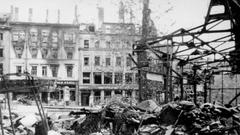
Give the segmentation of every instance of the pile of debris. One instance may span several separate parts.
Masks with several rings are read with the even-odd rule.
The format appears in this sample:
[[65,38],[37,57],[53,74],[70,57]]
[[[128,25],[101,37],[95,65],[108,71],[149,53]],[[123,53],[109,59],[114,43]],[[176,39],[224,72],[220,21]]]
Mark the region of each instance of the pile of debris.
[[[240,106],[232,107],[226,107],[209,103],[202,104],[201,106],[197,106],[193,103],[188,101],[173,102],[160,106],[156,104],[153,100],[144,101],[139,104],[135,105],[131,103],[120,100],[112,100],[101,108],[89,109],[84,108],[79,111],[73,112],[73,111],[65,115],[52,115],[48,116],[48,122],[49,130],[48,135],[194,135],[192,134],[208,135],[240,134]],[[12,116],[16,135],[43,135],[42,132],[40,117],[36,114],[32,115],[22,116],[13,113]],[[4,135],[12,135],[13,133],[8,115],[3,115],[3,127]]]
[[130,106],[129,104],[125,104],[121,102],[111,102],[109,103],[99,111],[92,112],[88,111],[82,112],[72,112],[72,114],[77,116],[85,114],[85,120],[81,119],[77,121],[71,126],[72,130],[75,130],[76,135],[84,135],[95,134],[104,135],[108,134],[121,135],[186,135],[198,134],[205,135],[222,135],[226,133],[233,134],[240,134],[240,118],[238,115],[240,111],[240,107],[231,107],[229,108],[221,106],[208,103],[203,104],[199,107],[195,106],[195,104],[189,101],[173,102],[167,104],[160,107],[155,102],[151,100],[147,100],[135,106]]

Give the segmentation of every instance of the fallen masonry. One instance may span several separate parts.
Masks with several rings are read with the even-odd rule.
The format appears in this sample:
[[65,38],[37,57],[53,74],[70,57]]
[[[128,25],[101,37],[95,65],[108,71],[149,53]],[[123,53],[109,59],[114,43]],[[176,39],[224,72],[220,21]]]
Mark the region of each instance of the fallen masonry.
[[[236,135],[240,133],[240,106],[230,107],[231,106],[226,107],[209,103],[205,103],[197,107],[194,103],[188,101],[172,102],[159,106],[152,100],[148,100],[136,105],[132,105],[122,100],[112,100],[101,108],[97,109],[88,109],[84,108],[78,111],[72,111],[68,114],[59,116],[53,115],[48,115],[48,122],[49,128],[48,135],[196,135],[221,135],[230,134]],[[45,134],[42,129],[40,118],[37,114],[25,116],[20,116],[16,113],[12,113],[15,130],[16,135],[43,135]],[[8,115],[3,114],[3,129],[4,135],[12,135],[12,130],[10,124]]]

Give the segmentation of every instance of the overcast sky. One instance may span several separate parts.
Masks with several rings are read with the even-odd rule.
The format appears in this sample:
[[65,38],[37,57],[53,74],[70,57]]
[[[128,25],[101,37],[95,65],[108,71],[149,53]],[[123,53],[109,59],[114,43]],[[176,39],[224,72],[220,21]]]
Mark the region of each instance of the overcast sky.
[[[79,19],[82,23],[86,22],[90,22],[97,23],[97,11],[96,7],[99,5],[104,7],[105,17],[106,22],[118,22],[118,7],[117,3],[121,0],[0,0],[1,4],[0,12],[10,12],[10,6],[19,7],[19,21],[28,21],[28,9],[33,7],[33,22],[45,22],[46,14],[46,9],[50,10],[49,11],[49,22],[56,23],[57,21],[57,10],[60,9],[61,18],[60,21],[62,23],[72,23],[74,16],[74,6],[78,4],[78,9]],[[208,5],[210,0],[150,0],[150,7],[152,11],[151,15],[159,31],[166,32],[170,32],[182,27],[185,28],[190,28],[203,23],[207,11]],[[140,10],[141,6],[139,4],[135,10],[136,18],[135,22],[141,23],[141,15],[142,11]],[[143,0],[135,0],[140,2]]]

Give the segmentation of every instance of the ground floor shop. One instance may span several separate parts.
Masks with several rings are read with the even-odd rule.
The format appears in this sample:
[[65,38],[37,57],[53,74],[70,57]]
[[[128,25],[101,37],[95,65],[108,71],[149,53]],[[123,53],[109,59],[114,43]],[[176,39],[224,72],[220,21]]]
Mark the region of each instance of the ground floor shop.
[[132,99],[136,99],[137,91],[138,90],[128,89],[123,90],[119,89],[101,89],[90,89],[92,90],[86,89],[81,89],[80,92],[80,96],[79,94],[80,100],[80,105],[83,106],[91,106],[103,104],[107,102],[113,97],[117,95],[120,96],[126,97]]

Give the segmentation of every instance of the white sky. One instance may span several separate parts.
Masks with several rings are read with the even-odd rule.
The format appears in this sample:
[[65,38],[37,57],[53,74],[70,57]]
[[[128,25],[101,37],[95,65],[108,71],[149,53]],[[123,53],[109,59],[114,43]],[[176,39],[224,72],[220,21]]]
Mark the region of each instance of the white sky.
[[[101,5],[104,7],[105,19],[106,22],[118,22],[118,9],[117,4],[114,4],[114,2],[118,3],[119,0],[0,0],[1,4],[0,12],[10,12],[10,6],[19,7],[19,21],[28,21],[28,9],[33,7],[33,18],[32,16],[34,22],[45,22],[46,14],[46,9],[50,10],[49,11],[49,16],[48,18],[49,22],[56,23],[57,21],[57,10],[60,9],[61,15],[60,23],[72,23],[74,15],[74,7],[77,3],[78,7],[78,12],[80,16],[80,22],[92,22],[97,23],[97,11],[96,7],[99,1],[102,1]],[[210,0],[150,0],[150,7],[152,11],[151,15],[158,29],[163,32],[171,32],[181,27],[186,28],[190,28],[198,25],[203,24],[205,15],[207,11],[208,5]],[[138,9],[142,6],[140,5],[135,9],[136,17],[136,21],[141,25],[141,15],[142,11]],[[173,9],[167,13],[164,12],[173,6]],[[135,0],[138,1],[143,1],[141,0]]]

